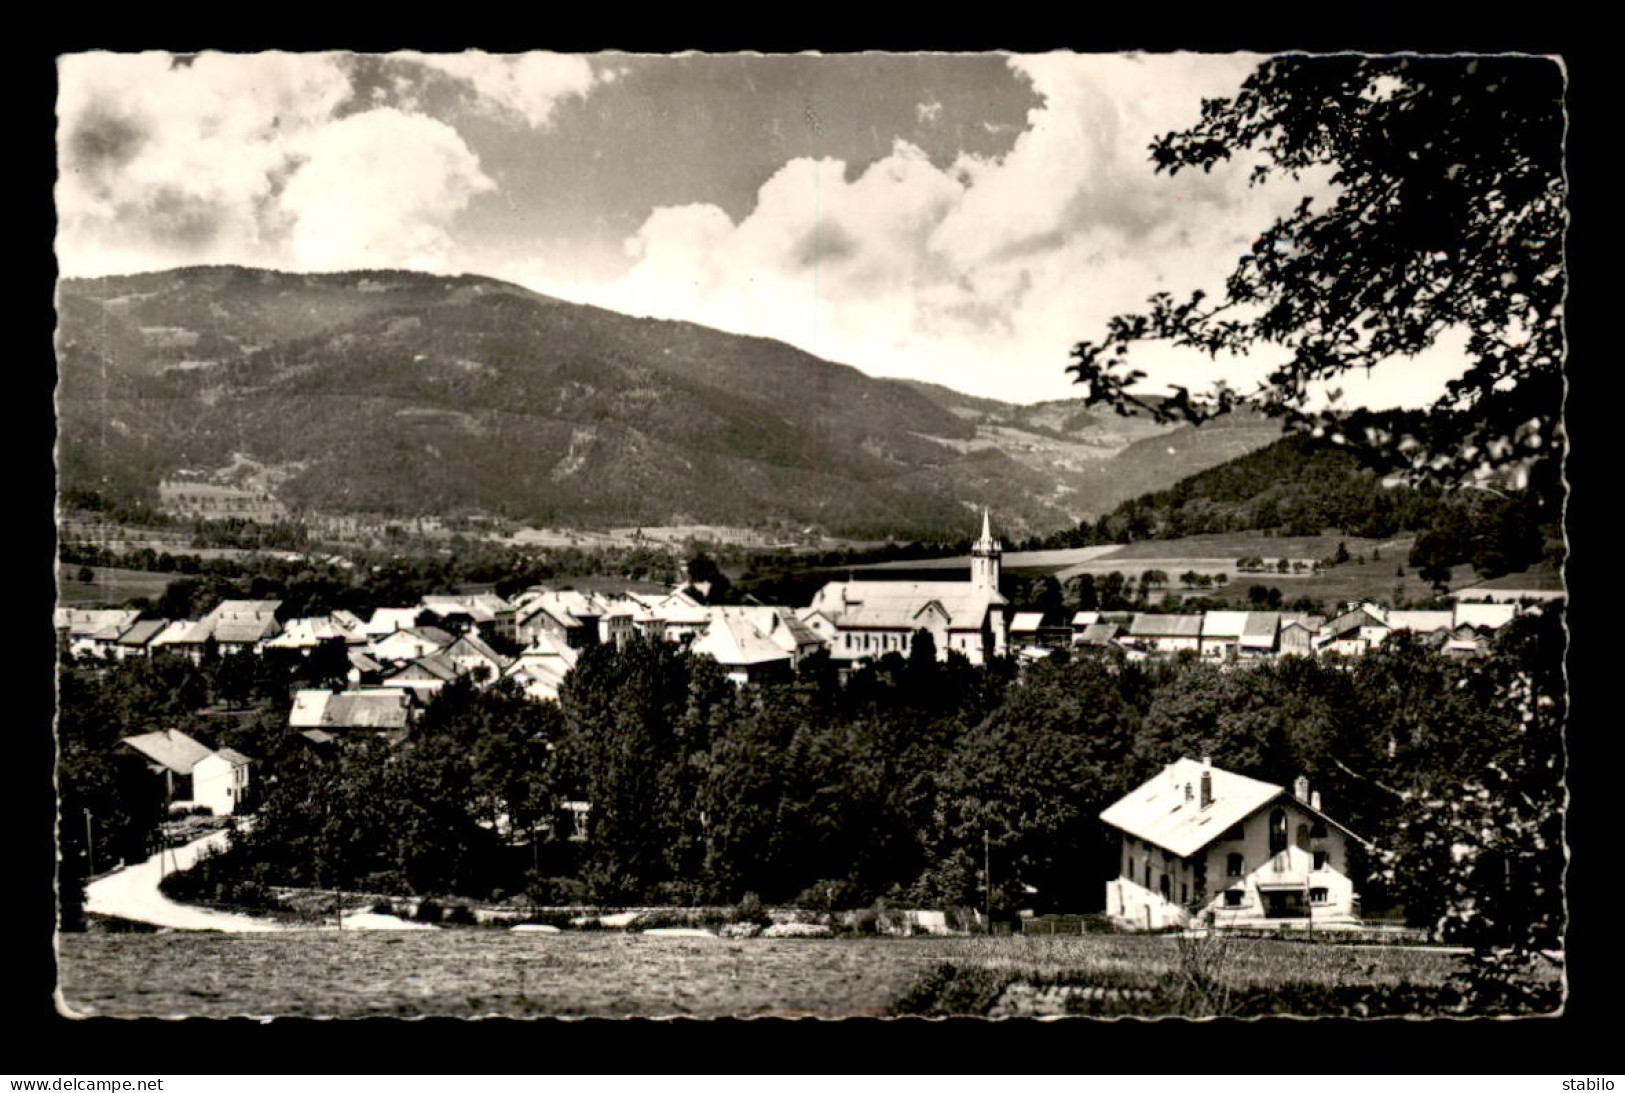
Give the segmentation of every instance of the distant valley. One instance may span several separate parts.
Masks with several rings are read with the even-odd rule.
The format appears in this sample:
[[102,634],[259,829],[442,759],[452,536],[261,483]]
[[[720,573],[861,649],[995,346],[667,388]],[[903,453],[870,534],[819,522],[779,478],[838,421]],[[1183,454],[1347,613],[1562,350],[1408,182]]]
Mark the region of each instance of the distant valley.
[[396,515],[491,515],[533,525],[590,527],[694,523],[815,528],[838,536],[964,536],[973,510],[987,504],[1008,538],[1048,533],[1263,446],[1280,435],[1276,423],[1244,415],[1196,430],[1090,410],[1081,399],[1022,405],[969,396],[934,384],[878,379],[774,341],[566,303],[489,278],[372,271],[317,275],[210,266],[59,283],[59,466],[63,490],[157,501],[157,483],[176,477],[241,481],[245,468],[280,510]]

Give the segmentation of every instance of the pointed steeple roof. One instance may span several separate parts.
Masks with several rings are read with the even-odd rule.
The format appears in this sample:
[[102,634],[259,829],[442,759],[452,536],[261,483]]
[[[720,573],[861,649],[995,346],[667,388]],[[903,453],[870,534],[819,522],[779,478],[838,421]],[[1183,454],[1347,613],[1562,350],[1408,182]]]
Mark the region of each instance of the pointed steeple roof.
[[983,516],[983,525],[981,535],[973,549],[973,553],[979,555],[989,555],[999,550],[999,545],[992,535],[989,509],[984,505]]

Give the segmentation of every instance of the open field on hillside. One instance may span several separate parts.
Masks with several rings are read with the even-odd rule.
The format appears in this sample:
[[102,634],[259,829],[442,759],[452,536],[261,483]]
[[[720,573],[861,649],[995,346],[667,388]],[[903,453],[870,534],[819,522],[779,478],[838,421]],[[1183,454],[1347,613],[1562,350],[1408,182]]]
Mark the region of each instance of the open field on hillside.
[[61,568],[58,579],[58,601],[61,606],[74,607],[116,606],[136,597],[145,597],[155,600],[162,595],[170,582],[180,579],[181,575],[106,567],[91,567],[94,578],[89,583],[77,580],[81,566],[65,563]]
[[1190,558],[1223,558],[1234,559],[1247,556],[1260,556],[1266,558],[1313,559],[1330,557],[1341,542],[1350,553],[1368,556],[1375,548],[1383,558],[1402,560],[1412,546],[1415,536],[1408,535],[1385,539],[1366,539],[1333,532],[1314,536],[1266,536],[1257,532],[1232,533],[1198,535],[1179,539],[1138,541],[1121,546],[1109,556],[1111,560],[1133,561]]
[[[1168,975],[1176,971],[1181,957],[1177,938],[1102,934],[1071,937],[856,939],[749,939],[663,937],[615,932],[544,935],[468,928],[404,933],[295,932],[276,934],[63,934],[60,939],[60,988],[68,1008],[85,1015],[569,1015],[876,1015],[885,1013],[927,971],[947,963],[1034,975]],[[1457,956],[1423,949],[1365,949],[1287,941],[1239,939],[1231,943],[1222,978],[1237,989],[1292,980],[1327,985],[1442,984],[1456,967]]]

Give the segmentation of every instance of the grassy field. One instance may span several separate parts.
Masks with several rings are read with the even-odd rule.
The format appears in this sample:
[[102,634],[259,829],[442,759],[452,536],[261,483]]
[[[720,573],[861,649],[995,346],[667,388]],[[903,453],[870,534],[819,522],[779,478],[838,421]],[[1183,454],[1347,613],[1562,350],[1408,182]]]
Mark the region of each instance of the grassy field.
[[[883,1015],[927,973],[946,964],[1043,979],[1056,976],[1153,977],[1176,974],[1183,958],[1176,938],[1103,934],[1078,937],[795,939],[678,938],[614,932],[543,935],[470,928],[417,933],[293,932],[278,934],[63,934],[60,939],[60,987],[68,1007],[78,1014],[124,1016],[584,1015],[588,1016]],[[1221,976],[1235,990],[1293,980],[1332,986],[1395,984],[1440,985],[1457,966],[1458,957],[1434,949],[1363,949],[1285,941],[1230,941]]]
[[155,600],[162,595],[170,582],[180,579],[180,575],[107,567],[92,567],[94,578],[89,583],[77,580],[81,566],[64,563],[58,581],[58,601],[62,606],[82,608],[116,606],[138,597],[144,597]]

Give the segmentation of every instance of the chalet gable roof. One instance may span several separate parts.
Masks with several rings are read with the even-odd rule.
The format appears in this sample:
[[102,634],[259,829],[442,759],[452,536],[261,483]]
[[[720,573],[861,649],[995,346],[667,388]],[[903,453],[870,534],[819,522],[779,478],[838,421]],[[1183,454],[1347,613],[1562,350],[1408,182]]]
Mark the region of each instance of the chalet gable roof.
[[[1352,838],[1360,839],[1344,826],[1289,793],[1285,787],[1267,783],[1182,757],[1101,812],[1101,821],[1181,857],[1191,856],[1276,799],[1287,796],[1295,807],[1330,824]],[[1201,778],[1205,770],[1211,776],[1212,800],[1208,808],[1201,807]]]
[[196,764],[214,753],[211,749],[184,733],[174,729],[166,729],[125,738],[122,742],[162,766],[178,774],[186,775],[191,773]]

